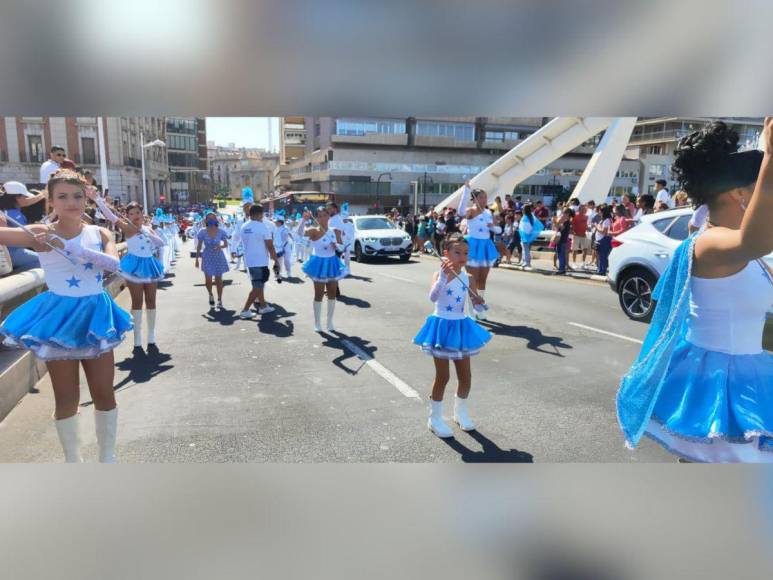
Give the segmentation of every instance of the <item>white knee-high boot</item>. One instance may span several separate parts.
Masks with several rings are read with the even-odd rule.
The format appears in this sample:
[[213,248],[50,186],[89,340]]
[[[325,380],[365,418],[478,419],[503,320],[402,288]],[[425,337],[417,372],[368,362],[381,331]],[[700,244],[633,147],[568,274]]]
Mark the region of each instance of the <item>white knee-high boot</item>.
[[333,332],[331,331],[335,331],[334,323],[333,320],[336,303],[337,301],[334,299],[328,299],[327,304],[327,330]]
[[455,395],[454,414],[454,420],[460,427],[464,431],[471,431],[475,430],[475,426],[472,420],[469,418],[467,406],[467,399],[463,399]]
[[[487,320],[487,311],[481,311],[480,313],[479,311],[477,318],[480,320]],[[485,301],[485,290],[477,290],[477,294]]]
[[314,315],[314,324],[315,322],[314,328],[316,332],[322,332],[321,319],[322,302],[313,301]]
[[443,438],[448,438],[453,437],[453,430],[444,422],[442,414],[442,406],[443,402],[430,399],[430,410],[428,422],[428,427],[436,436]]
[[156,309],[146,309],[147,321],[147,340],[148,344],[155,344],[156,340],[155,333],[156,313]]
[[142,347],[142,310],[140,309],[138,310],[131,310],[133,320],[134,328],[134,347]]
[[109,411],[105,411],[95,410],[95,419],[96,433],[99,451],[99,461],[102,463],[116,463],[115,450],[117,435],[117,415],[118,411],[117,407]]
[[80,444],[78,430],[78,422],[79,413],[64,419],[55,419],[55,424],[60,442],[62,446],[66,463],[81,463],[82,459],[80,453]]

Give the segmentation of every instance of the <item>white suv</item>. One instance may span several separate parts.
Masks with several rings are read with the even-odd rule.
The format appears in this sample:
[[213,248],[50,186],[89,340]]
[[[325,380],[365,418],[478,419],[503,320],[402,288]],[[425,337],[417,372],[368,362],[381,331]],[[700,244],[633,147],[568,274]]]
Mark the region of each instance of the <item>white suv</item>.
[[[652,292],[658,280],[670,262],[674,251],[684,239],[688,238],[688,226],[693,209],[688,207],[665,211],[643,216],[639,224],[613,239],[612,243],[613,249],[609,257],[608,281],[613,291],[617,292],[621,307],[628,317],[635,320],[649,321],[655,308],[652,299]],[[768,266],[773,267],[773,253],[764,259]]]
[[351,216],[355,228],[354,257],[356,261],[361,262],[370,257],[387,256],[399,256],[401,261],[406,262],[410,259],[413,243],[408,233],[396,226],[388,217],[381,215],[367,215],[363,216]]

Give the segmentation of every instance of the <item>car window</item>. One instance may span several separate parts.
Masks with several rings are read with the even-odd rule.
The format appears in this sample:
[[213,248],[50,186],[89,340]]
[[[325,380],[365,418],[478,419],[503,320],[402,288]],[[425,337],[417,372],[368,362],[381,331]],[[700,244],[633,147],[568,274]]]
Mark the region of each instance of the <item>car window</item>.
[[685,215],[677,218],[667,231],[666,234],[670,238],[681,241],[685,240],[688,236],[688,226],[691,215]]
[[663,234],[668,227],[674,220],[673,216],[670,217],[659,219],[652,222],[653,227],[654,227]]
[[368,218],[364,219],[356,220],[356,228],[359,230],[367,230],[390,229],[396,229],[396,226],[388,220],[384,218]]

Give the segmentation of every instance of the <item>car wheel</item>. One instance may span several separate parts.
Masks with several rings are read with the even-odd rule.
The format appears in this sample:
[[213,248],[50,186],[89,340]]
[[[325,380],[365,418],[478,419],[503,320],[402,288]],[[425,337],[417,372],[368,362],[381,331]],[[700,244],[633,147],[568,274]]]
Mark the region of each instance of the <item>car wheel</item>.
[[654,275],[648,271],[637,267],[624,273],[618,285],[618,294],[620,305],[627,316],[633,320],[649,322],[652,316],[655,304],[652,295],[656,282]]
[[411,254],[409,253],[404,253],[406,254],[401,254],[399,259],[400,259],[401,262],[407,262],[410,260]]
[[356,262],[361,263],[365,260],[364,259],[362,248],[359,242],[356,242],[355,245],[354,252],[355,256],[354,257]]

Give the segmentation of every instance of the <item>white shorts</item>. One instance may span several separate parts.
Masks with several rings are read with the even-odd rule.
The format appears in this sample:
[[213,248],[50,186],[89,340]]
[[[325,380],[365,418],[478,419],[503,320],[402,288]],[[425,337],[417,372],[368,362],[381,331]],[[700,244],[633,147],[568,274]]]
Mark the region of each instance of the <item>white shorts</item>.
[[572,251],[578,251],[591,250],[591,239],[587,236],[581,236],[573,235],[572,244]]

